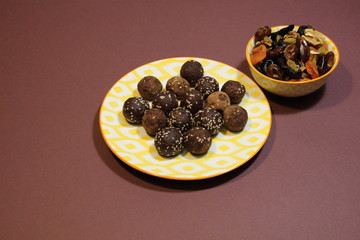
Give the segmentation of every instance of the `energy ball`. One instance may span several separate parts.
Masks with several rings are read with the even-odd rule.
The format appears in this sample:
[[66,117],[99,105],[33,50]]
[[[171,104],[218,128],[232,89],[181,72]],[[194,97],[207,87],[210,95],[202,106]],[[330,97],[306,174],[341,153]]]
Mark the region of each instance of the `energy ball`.
[[184,148],[183,143],[183,136],[180,130],[176,128],[172,127],[165,127],[156,133],[155,138],[155,147],[159,154],[166,157],[174,156],[181,153],[182,152]]
[[144,128],[149,135],[153,136],[160,130],[165,127],[166,127],[167,123],[167,118],[164,112],[161,110],[157,108],[152,108],[154,109],[150,109],[146,110],[142,118],[142,124]]
[[195,89],[204,94],[205,99],[212,93],[218,91],[219,91],[219,84],[215,78],[209,76],[205,76],[200,79],[199,79],[195,85]]
[[203,127],[194,127],[185,133],[184,140],[184,145],[185,147],[190,153],[198,155],[199,154],[206,154],[209,149],[211,145],[212,141],[211,135],[210,132]]
[[156,77],[152,76],[145,76],[138,82],[137,87],[138,90],[141,96],[145,99],[150,101],[154,99],[157,94],[161,92],[163,87],[160,81]]
[[153,101],[152,106],[155,108],[159,108],[159,109],[163,110],[166,115],[173,109],[177,107],[178,107],[178,102],[175,94],[169,91],[163,91],[156,95],[156,96]]
[[124,102],[122,114],[129,123],[141,123],[144,113],[148,108],[149,110],[149,103],[141,97],[130,97]]
[[180,76],[185,79],[189,82],[191,87],[194,87],[196,83],[199,79],[203,77],[204,73],[204,70],[201,64],[195,60],[189,60],[183,64],[180,70]]
[[191,90],[186,91],[184,98],[181,100],[180,105],[181,107],[185,107],[187,109],[193,114],[194,114],[204,107],[205,102],[204,99],[203,94],[198,91],[194,89],[189,89]]
[[214,108],[212,109],[218,110],[222,112],[226,107],[230,105],[230,99],[228,95],[224,92],[220,91],[218,91],[209,95],[206,101],[205,107]]
[[224,110],[223,114],[224,122],[224,126],[229,130],[235,132],[239,132],[243,130],[248,120],[248,115],[246,110],[240,106],[238,105],[230,105]]
[[244,85],[237,81],[232,80],[228,80],[230,81],[225,82],[221,89],[221,91],[226,92],[229,97],[232,105],[233,104],[239,104],[243,98],[245,94],[246,90]]
[[181,132],[185,132],[192,127],[194,122],[193,117],[190,111],[185,108],[181,107],[179,107],[174,109],[169,113],[168,120],[168,122],[167,120],[169,126],[174,127],[180,129]]
[[216,135],[220,130],[223,124],[223,118],[221,113],[212,108],[204,108],[196,113],[194,119],[196,127],[197,126],[201,126],[208,130],[211,134],[212,135]]
[[169,79],[166,84],[166,90],[174,93],[180,101],[184,96],[186,91],[190,89],[190,85],[188,81],[185,79],[179,76],[174,76]]

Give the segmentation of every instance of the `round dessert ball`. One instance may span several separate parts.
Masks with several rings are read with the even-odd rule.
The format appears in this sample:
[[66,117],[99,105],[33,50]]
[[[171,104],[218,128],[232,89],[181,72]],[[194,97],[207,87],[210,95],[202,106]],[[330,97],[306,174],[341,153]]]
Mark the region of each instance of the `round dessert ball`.
[[150,101],[154,99],[157,94],[161,92],[163,87],[160,81],[156,77],[152,76],[145,76],[138,82],[137,87],[138,90],[141,96],[145,99]]
[[229,130],[234,132],[238,132],[243,130],[248,120],[248,115],[246,110],[240,106],[238,105],[231,105],[226,108],[225,109],[223,113],[224,122],[224,126]]
[[169,91],[163,91],[156,95],[157,96],[153,99],[153,103],[152,103],[154,108],[159,108],[159,109],[163,110],[166,115],[173,109],[177,107],[178,107],[178,102],[175,94]]
[[186,91],[190,89],[190,85],[188,81],[185,79],[179,76],[173,76],[175,77],[171,77],[167,82],[166,86],[166,90],[174,93],[180,101],[184,96]]
[[211,145],[212,141],[211,135],[210,132],[203,127],[194,127],[185,133],[184,138],[184,145],[185,147],[190,153],[195,154],[206,154],[209,149]]
[[160,155],[168,157],[177,155],[177,154],[181,153],[184,148],[183,143],[183,135],[179,129],[172,127],[165,127],[156,133],[155,138],[155,147]]
[[168,125],[172,127],[174,127],[180,129],[181,132],[184,132],[191,128],[193,125],[193,121],[194,123],[193,117],[190,111],[185,108],[181,107],[179,107],[174,109],[169,113],[168,120]]
[[124,102],[122,114],[129,123],[141,123],[144,113],[148,108],[149,110],[149,103],[141,97],[130,97]]
[[225,92],[229,96],[231,104],[239,104],[243,98],[245,94],[246,90],[244,85],[237,81],[232,80],[228,80],[230,81],[225,82],[221,89],[221,91]]
[[189,60],[182,65],[180,71],[180,76],[185,79],[189,82],[191,87],[194,87],[196,83],[199,79],[203,77],[204,71],[203,67],[202,66],[198,61],[194,60]]
[[157,108],[152,108],[154,109],[150,109],[146,110],[142,118],[142,124],[144,128],[149,135],[153,136],[160,130],[165,127],[166,127],[167,123],[167,118],[164,112],[161,110]]
[[204,99],[203,94],[198,91],[194,89],[189,89],[191,90],[186,91],[184,98],[181,100],[180,105],[181,107],[185,107],[187,109],[193,114],[194,114],[204,107],[205,102]]
[[226,107],[230,105],[230,99],[228,95],[224,92],[220,91],[218,91],[209,95],[207,99],[206,98],[206,102],[205,106],[213,109],[218,110],[222,112]]
[[199,91],[204,94],[205,99],[212,93],[218,91],[219,91],[219,84],[215,78],[209,76],[205,76],[200,79],[199,79],[195,85],[195,89]]
[[212,108],[204,108],[196,113],[194,119],[196,127],[197,126],[201,126],[208,130],[211,134],[212,135],[216,135],[220,130],[223,124],[223,118],[221,113]]

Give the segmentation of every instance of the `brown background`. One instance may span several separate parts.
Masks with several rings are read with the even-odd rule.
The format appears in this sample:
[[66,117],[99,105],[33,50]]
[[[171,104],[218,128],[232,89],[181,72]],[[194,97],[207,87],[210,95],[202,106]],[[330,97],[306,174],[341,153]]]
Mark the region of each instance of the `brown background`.
[[[359,105],[360,77],[359,26],[360,4],[359,0],[313,1],[171,1],[9,1],[1,0],[0,5],[0,240],[111,239],[277,239],[360,239],[360,214]],[[291,23],[299,25],[311,24],[334,40],[339,47],[341,58],[339,65],[326,85],[315,93],[303,98],[293,99],[282,98],[266,93],[273,112],[273,123],[270,135],[262,150],[246,165],[220,177],[196,182],[181,182],[159,179],[135,171],[121,163],[108,149],[101,136],[98,124],[99,107],[106,93],[119,78],[136,67],[162,58],[188,56],[208,58],[226,63],[250,75],[244,54],[246,42],[260,25],[282,25]]]

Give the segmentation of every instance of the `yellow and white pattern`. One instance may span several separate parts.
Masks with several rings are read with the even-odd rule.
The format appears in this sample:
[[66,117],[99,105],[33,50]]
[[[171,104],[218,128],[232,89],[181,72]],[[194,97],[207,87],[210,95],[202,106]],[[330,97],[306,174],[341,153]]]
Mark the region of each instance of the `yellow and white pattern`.
[[[247,76],[234,68],[219,62],[207,59],[197,58],[170,58],[153,62],[142,66],[132,71],[117,81],[107,94],[100,109],[100,125],[102,134],[107,144],[114,154],[131,167],[148,174],[169,179],[186,180],[202,179],[216,176],[232,170],[242,165],[254,156],[264,144],[269,134],[271,126],[271,111],[266,97],[257,85]],[[182,64],[191,59],[199,61],[204,68],[205,75],[209,75],[217,79],[221,86],[228,80],[238,80],[246,87],[246,94],[240,105],[247,110],[249,119],[245,129],[240,133],[233,133],[224,129],[213,138],[213,143],[207,154],[202,156],[194,156],[185,150],[178,156],[171,158],[162,157],[157,152],[154,145],[154,138],[148,135],[141,125],[131,125],[124,118],[122,114],[122,106],[126,99],[133,96],[140,96],[137,90],[137,84],[141,78],[147,75],[154,75],[162,82],[164,87],[169,78],[179,74]]]

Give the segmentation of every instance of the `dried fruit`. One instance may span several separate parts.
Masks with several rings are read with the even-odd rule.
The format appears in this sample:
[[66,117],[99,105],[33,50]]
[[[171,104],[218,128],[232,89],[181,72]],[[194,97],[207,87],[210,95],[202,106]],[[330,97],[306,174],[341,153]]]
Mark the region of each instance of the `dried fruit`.
[[284,57],[287,59],[294,59],[298,56],[299,52],[299,48],[298,46],[294,44],[291,44],[287,46],[284,50]]
[[266,37],[264,36],[269,36],[271,33],[271,28],[268,26],[261,26],[255,33],[255,42],[263,40]]
[[317,31],[310,25],[302,25],[296,30],[293,25],[289,25],[271,33],[271,29],[267,26],[263,26],[258,29],[255,34],[255,43],[250,55],[251,62],[259,72],[272,78],[287,81],[291,81],[317,78],[330,70],[335,65],[335,56],[334,52],[328,50],[329,47],[325,41],[325,37],[321,33]]
[[272,64],[267,68],[266,73],[266,75],[272,78],[276,79],[281,80],[282,78],[283,73],[281,69],[278,65],[274,64]]
[[292,24],[290,25],[286,26],[288,27],[283,28],[278,31],[273,33],[270,35],[272,39],[276,39],[277,37],[277,35],[279,35],[283,37],[286,34],[294,29],[294,25]]
[[307,43],[305,39],[301,38],[300,39],[299,41],[300,45],[300,57],[301,61],[305,63],[308,59],[309,61],[310,51],[310,50]]
[[306,70],[310,75],[312,79],[319,77],[319,73],[317,69],[317,67],[314,63],[313,61],[309,60],[305,63]]
[[299,27],[297,32],[301,35],[305,35],[304,34],[305,29],[315,29],[310,25],[303,25]]
[[335,60],[334,52],[331,51],[329,52],[325,55],[327,68],[327,71],[331,69],[333,67]]
[[317,61],[317,70],[318,68],[319,75],[323,75],[326,71],[327,68],[326,63],[326,58],[324,54],[319,54]]
[[289,38],[298,39],[300,36],[300,34],[295,31],[289,31],[284,37],[285,39]]
[[296,72],[298,72],[300,70],[300,66],[297,64],[296,63],[296,62],[290,59],[287,60],[287,65]]
[[252,50],[250,54],[250,59],[252,64],[254,65],[260,62],[264,59],[266,58],[267,47],[266,49],[265,45],[260,45]]

